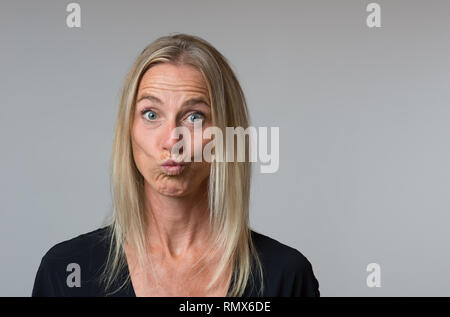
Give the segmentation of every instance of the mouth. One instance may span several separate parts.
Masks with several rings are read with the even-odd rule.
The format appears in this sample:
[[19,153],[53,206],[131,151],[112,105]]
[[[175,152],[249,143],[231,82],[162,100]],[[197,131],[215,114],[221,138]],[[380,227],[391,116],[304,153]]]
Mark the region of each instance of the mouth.
[[170,166],[164,165],[163,168],[164,170],[172,175],[175,175],[181,173],[181,171],[186,167],[183,165],[178,165]]
[[185,169],[186,165],[184,162],[177,162],[172,160],[168,160],[161,165],[164,170],[169,174],[171,175],[175,175],[179,174]]

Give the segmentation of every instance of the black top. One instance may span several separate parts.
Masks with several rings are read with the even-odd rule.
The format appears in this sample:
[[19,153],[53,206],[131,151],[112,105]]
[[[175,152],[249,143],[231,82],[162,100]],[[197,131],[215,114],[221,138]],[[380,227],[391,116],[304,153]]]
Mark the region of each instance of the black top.
[[[106,227],[98,229],[57,244],[50,249],[43,257],[37,272],[31,296],[81,296],[85,297],[94,296],[127,296],[136,297],[130,278],[125,286],[112,295],[106,293],[98,279],[106,261],[110,240],[106,238],[109,231]],[[318,281],[314,275],[311,264],[305,256],[297,250],[269,237],[251,230],[252,237],[256,248],[260,256],[264,273],[264,290],[263,297],[320,296]],[[260,284],[258,271],[254,276],[255,280],[250,279],[243,296],[248,297],[260,297],[257,291]],[[125,269],[121,277],[126,277],[129,273],[128,268],[125,264]],[[79,272],[79,286],[73,276]],[[122,284],[118,283],[114,290]],[[232,280],[229,291],[233,284]]]

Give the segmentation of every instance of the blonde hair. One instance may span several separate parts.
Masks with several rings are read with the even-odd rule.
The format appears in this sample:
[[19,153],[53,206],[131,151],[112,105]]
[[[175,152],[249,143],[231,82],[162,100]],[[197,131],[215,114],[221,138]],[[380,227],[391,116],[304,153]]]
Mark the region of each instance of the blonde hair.
[[[130,243],[137,251],[139,263],[147,263],[147,248],[146,237],[147,231],[146,208],[144,192],[144,179],[138,170],[134,162],[131,144],[131,129],[133,122],[138,85],[143,75],[151,65],[159,63],[172,63],[176,65],[190,65],[200,71],[205,79],[210,97],[212,112],[212,124],[224,131],[226,127],[242,127],[246,129],[249,125],[249,116],[246,101],[241,87],[235,75],[224,56],[205,40],[195,36],[184,34],[173,35],[160,37],[145,48],[138,57],[126,77],[120,99],[112,150],[110,169],[113,210],[111,222],[108,228],[110,243],[108,255],[102,278],[106,291],[113,285],[126,265],[126,259],[123,247],[125,242]],[[209,216],[213,240],[221,251],[218,268],[208,286],[209,289],[229,267],[233,268],[230,291],[226,296],[242,296],[257,268],[261,285],[259,291],[261,296],[264,288],[262,265],[251,236],[249,224],[249,211],[251,164],[248,159],[241,163],[235,158],[233,162],[226,162],[223,157],[219,162],[212,160],[208,188]],[[120,287],[111,294],[123,287],[130,278],[129,274]],[[249,152],[249,143],[245,142],[247,156]],[[224,157],[227,151],[224,141]]]

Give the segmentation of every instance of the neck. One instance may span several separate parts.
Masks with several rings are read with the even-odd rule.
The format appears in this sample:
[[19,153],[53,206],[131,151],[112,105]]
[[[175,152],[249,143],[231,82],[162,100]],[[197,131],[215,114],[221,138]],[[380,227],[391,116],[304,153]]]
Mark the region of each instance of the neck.
[[175,197],[162,195],[145,183],[146,202],[149,207],[147,209],[149,248],[156,251],[164,257],[175,260],[179,258],[184,258],[195,250],[199,250],[204,247],[209,235],[209,209],[206,186],[200,186],[199,191],[182,197]]

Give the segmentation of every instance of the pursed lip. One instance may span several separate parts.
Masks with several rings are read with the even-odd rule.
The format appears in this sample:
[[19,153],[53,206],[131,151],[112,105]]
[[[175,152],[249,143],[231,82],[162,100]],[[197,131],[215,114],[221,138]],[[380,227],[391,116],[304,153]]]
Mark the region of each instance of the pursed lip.
[[182,162],[178,162],[170,159],[168,160],[167,160],[161,165],[164,166],[184,166],[185,164],[185,163],[181,161]]

